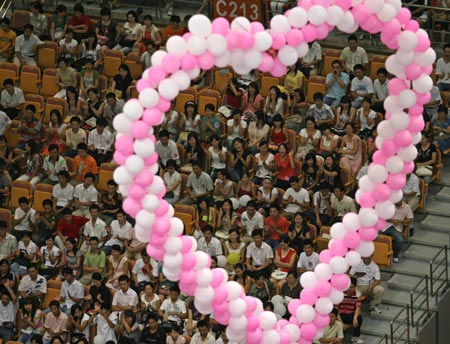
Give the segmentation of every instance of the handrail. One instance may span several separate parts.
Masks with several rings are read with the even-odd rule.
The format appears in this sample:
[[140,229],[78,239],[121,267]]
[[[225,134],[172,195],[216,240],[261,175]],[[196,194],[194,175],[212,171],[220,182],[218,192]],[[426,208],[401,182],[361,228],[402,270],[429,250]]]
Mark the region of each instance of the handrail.
[[[448,245],[444,245],[432,259],[429,264],[430,274],[430,293],[432,297],[435,296],[437,301],[441,291],[447,290],[449,286],[448,271]],[[443,270],[438,273],[439,268],[443,268]],[[439,257],[444,253],[443,257]],[[444,277],[444,280],[441,278]]]
[[[410,292],[410,304],[411,326],[414,327],[419,326],[419,322],[421,321],[423,317],[428,317],[430,309],[429,300],[429,288],[428,275],[425,275],[416,285]],[[423,307],[425,303],[425,308],[426,312],[415,321],[415,314],[420,310],[424,310]],[[418,290],[421,285],[423,285],[423,281],[425,281],[425,297],[422,301],[418,302],[419,299],[424,296],[423,293],[423,289]],[[417,294],[416,298],[413,294]]]
[[[405,305],[399,312],[390,322],[390,344],[394,344],[398,343],[396,337],[401,339],[403,341],[410,342],[410,312],[409,305]],[[400,316],[406,311],[406,315],[404,320],[399,320]],[[404,324],[406,328],[401,332],[399,331]],[[406,334],[406,339],[405,337]]]
[[[3,19],[7,14],[13,2],[12,0],[4,0],[1,7],[0,8],[0,17]],[[7,7],[5,9],[5,5],[8,3]]]
[[387,334],[386,334],[375,344],[389,344],[389,338]]

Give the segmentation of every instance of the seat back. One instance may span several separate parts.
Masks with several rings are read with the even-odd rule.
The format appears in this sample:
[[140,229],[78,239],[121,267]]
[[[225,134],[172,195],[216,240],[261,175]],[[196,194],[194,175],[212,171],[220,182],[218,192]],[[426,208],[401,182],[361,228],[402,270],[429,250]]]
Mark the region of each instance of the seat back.
[[8,63],[4,62],[5,63],[0,63],[0,89],[4,90],[3,84],[4,80],[8,79],[12,79],[15,83],[17,81],[18,77],[18,66],[12,63]]
[[266,97],[269,93],[269,91],[272,86],[276,86],[280,85],[280,81],[279,78],[268,76],[263,75],[261,79],[261,87],[260,94],[264,97]]
[[11,24],[11,28],[18,31],[23,31],[23,29],[25,25],[30,23],[30,13],[29,11],[19,10],[14,10],[12,16]]
[[194,219],[188,214],[180,212],[175,212],[175,217],[176,217],[183,221],[185,231],[186,235],[192,235],[195,229],[195,217]]
[[370,73],[369,77],[373,80],[375,80],[377,77],[377,73],[378,69],[383,68],[385,68],[385,62],[387,58],[387,56],[385,55],[374,55],[371,60],[370,67]]
[[54,300],[58,297],[60,296],[60,289],[52,288],[47,288],[47,293],[45,294],[44,303],[44,309],[50,308],[49,307],[50,302]]
[[350,170],[344,167],[341,167],[340,170],[341,170],[340,175],[341,182],[345,189],[346,194],[347,193],[351,191],[353,187],[353,181]]
[[130,52],[127,56],[125,63],[129,66],[130,70],[131,76],[136,80],[140,79],[143,71],[143,65],[140,63],[139,58],[139,54],[136,52]]
[[10,148],[16,148],[19,143],[19,139],[20,137],[18,129],[13,127],[8,130],[5,135],[7,139],[7,143]]
[[38,50],[37,63],[39,67],[43,69],[46,68],[55,68],[56,66],[58,55],[58,44],[55,42],[49,41],[45,41],[43,45]]
[[322,75],[325,76],[333,71],[332,66],[333,61],[338,60],[341,54],[341,50],[332,49],[328,49],[325,53],[323,60],[323,64]]
[[199,98],[198,111],[200,115],[204,115],[205,113],[205,106],[208,104],[212,104],[214,105],[216,110],[218,109],[218,102],[216,98],[215,97],[203,96],[199,96]]
[[44,208],[43,204],[44,200],[52,200],[52,193],[41,191],[36,190],[33,195],[33,207],[36,211],[41,212],[45,211],[44,210]]
[[7,225],[7,229],[8,233],[10,233],[12,228],[12,214],[9,210],[2,208],[0,208],[0,219],[1,221],[5,221]]
[[117,167],[117,165],[116,164],[108,163],[104,163],[100,166],[99,173],[99,179],[97,189],[100,191],[107,191],[107,184],[109,180],[114,179],[113,177],[114,171]]
[[46,70],[45,68],[42,78],[42,85],[41,90],[40,92],[42,96],[47,97],[51,97],[55,95],[60,89],[59,85],[57,85],[56,69],[51,68],[47,68]]
[[391,267],[391,261],[392,263],[391,256],[393,252],[393,251],[389,249],[388,245],[384,243],[378,242],[375,241],[374,244],[375,248],[374,253],[372,258],[374,261],[378,266],[387,267],[387,268]]
[[65,158],[67,167],[69,172],[75,172],[75,168],[74,161],[72,158],[68,157],[63,157]]
[[195,97],[193,95],[180,92],[176,98],[175,103],[175,111],[181,114],[182,113],[184,113],[184,107],[186,102],[190,101],[194,102],[195,101]]
[[228,82],[232,77],[233,76],[231,72],[223,72],[219,70],[216,70],[214,73],[214,90],[219,91],[220,91],[226,86]]
[[28,93],[34,94],[38,94],[39,92],[40,75],[40,71],[39,67],[31,66],[23,66],[22,69],[20,77],[20,82],[19,86],[25,94]]
[[443,167],[442,160],[442,155],[440,150],[438,149],[436,149],[436,160],[434,166],[433,164],[433,168],[432,181],[439,180],[440,180],[442,165]]
[[14,209],[18,207],[19,207],[19,199],[23,197],[25,197],[29,199],[31,198],[32,191],[32,187],[30,182],[24,181],[15,180],[12,184],[10,203],[11,201],[10,207]]
[[314,103],[313,96],[315,93],[319,92],[325,95],[326,94],[325,77],[321,76],[312,76],[309,80],[306,98],[306,102],[312,104]]
[[123,63],[124,59],[124,55],[122,51],[114,50],[107,50],[105,53],[103,67],[103,75],[107,77],[107,78],[111,78],[113,77],[118,73],[120,65]]
[[420,198],[419,203],[417,209],[423,209],[424,207],[426,193],[426,189],[424,180],[421,178],[419,178],[419,182]]

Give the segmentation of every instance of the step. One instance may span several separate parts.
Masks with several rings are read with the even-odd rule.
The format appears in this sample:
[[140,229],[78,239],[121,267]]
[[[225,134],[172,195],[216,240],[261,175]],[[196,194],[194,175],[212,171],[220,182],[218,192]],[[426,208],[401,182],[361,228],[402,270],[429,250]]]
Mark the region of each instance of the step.
[[[364,341],[365,344],[379,344],[382,339],[382,336],[378,336],[368,335],[366,334],[361,337]],[[382,344],[386,343],[383,340]]]
[[428,230],[423,230],[420,226],[420,224],[415,224],[414,229],[415,227],[414,235],[413,237],[409,237],[408,242],[412,244],[419,244],[432,245],[441,246],[447,244],[448,246],[450,237],[448,233],[434,231]]
[[[387,333],[390,333],[390,321],[385,321],[368,317],[363,318],[363,323],[361,328],[361,332],[363,336],[368,335],[382,336]],[[410,332],[410,343],[414,342],[418,342],[417,334],[416,336],[415,332],[413,328]],[[396,334],[394,334],[394,338],[405,339],[405,337],[399,338],[399,336],[403,333],[402,329],[404,329],[404,325],[400,325],[400,329],[396,330]],[[396,325],[394,325],[394,329],[397,329]],[[395,342],[400,343],[400,340]],[[406,331],[405,334],[406,336]]]
[[441,251],[441,247],[437,247],[433,246],[418,244],[410,244],[408,248],[404,251],[404,258],[410,259],[427,262],[428,263]]
[[437,231],[449,234],[450,232],[450,221],[449,217],[442,216],[436,215],[427,215],[423,221],[422,220],[421,225],[422,229],[426,230]]
[[[416,287],[422,279],[422,277],[410,275],[395,273],[387,282],[388,289],[391,290],[402,291],[408,293],[408,304],[409,302],[409,295],[410,291]],[[417,288],[420,290],[425,290],[425,281],[424,283]]]
[[387,306],[391,305],[400,306],[405,306],[405,305],[410,303],[410,295],[409,291],[397,289],[390,288],[388,284],[388,287],[385,287],[384,293],[382,299],[382,305],[386,305]]
[[[370,312],[370,316],[372,319],[376,319],[390,322],[398,315],[404,306],[390,305],[386,305],[382,304],[379,308],[383,313],[374,312]],[[419,310],[415,310],[414,316],[415,320],[415,323],[417,318],[418,319],[425,318],[426,312],[425,310]],[[399,321],[403,321],[406,317],[406,312],[402,312],[398,318]]]
[[[433,197],[436,199],[447,202],[450,202],[450,187],[448,186],[443,186],[440,191],[436,193],[437,194]],[[428,205],[430,204],[429,202]]]
[[[430,266],[428,262],[419,261],[408,259],[401,257],[399,263],[394,263],[392,266],[392,272],[402,274],[417,276],[422,277],[430,274]],[[439,275],[439,274],[444,269],[441,265],[434,273],[435,276]]]
[[[440,198],[436,195],[437,196],[433,197],[427,201],[425,208],[420,211],[420,213],[422,213],[441,216],[444,217],[450,217],[450,197],[447,201],[447,199]],[[446,187],[442,189],[446,189],[448,188]],[[450,187],[448,187],[449,191]]]

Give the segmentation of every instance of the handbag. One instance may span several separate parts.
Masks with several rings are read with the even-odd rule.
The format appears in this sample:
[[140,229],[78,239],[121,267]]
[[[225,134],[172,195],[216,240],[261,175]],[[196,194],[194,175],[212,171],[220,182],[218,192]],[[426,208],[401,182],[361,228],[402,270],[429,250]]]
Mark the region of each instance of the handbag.
[[419,177],[432,176],[433,172],[431,171],[433,170],[432,166],[421,166],[416,169],[416,175]]

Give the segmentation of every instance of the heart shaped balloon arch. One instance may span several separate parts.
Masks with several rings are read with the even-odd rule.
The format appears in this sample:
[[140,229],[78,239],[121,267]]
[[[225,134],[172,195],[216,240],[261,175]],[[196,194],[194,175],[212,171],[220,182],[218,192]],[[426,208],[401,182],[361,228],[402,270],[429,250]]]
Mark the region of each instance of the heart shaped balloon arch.
[[[215,320],[227,326],[226,333],[231,342],[262,343],[272,344],[307,343],[321,336],[329,321],[328,313],[343,299],[343,292],[349,285],[348,268],[359,263],[362,256],[369,256],[374,250],[373,240],[395,212],[394,204],[401,199],[406,174],[412,172],[417,151],[415,146],[421,139],[423,105],[429,101],[433,83],[430,76],[436,55],[427,35],[411,17],[410,11],[402,7],[401,0],[300,0],[297,7],[281,15],[273,16],[269,30],[265,30],[262,24],[239,17],[230,24],[222,17],[211,22],[205,15],[194,15],[189,22],[189,32],[182,37],[173,35],[167,42],[167,52],[157,50],[152,57],[152,67],[145,71],[137,84],[139,99],[131,99],[125,105],[122,113],[114,117],[114,126],[118,133],[114,158],[120,165],[113,174],[120,191],[126,198],[123,204],[124,210],[136,219],[136,235],[142,242],[148,242],[147,250],[152,257],[163,262],[163,272],[169,280],[178,281],[181,290],[186,294],[195,296],[195,306],[201,313],[214,315]],[[332,226],[329,248],[320,253],[320,262],[313,272],[302,273],[300,281],[303,289],[299,298],[289,302],[290,319],[277,321],[275,314],[264,311],[260,300],[246,296],[240,284],[228,280],[227,272],[219,268],[210,270],[210,255],[197,251],[195,238],[183,235],[183,222],[174,216],[174,209],[163,198],[165,191],[163,180],[157,175],[158,167],[153,128],[162,122],[164,115],[179,92],[190,86],[190,81],[198,76],[201,70],[231,66],[238,74],[245,74],[256,68],[278,77],[284,75],[287,67],[308,53],[308,43],[325,38],[335,27],[346,33],[355,32],[359,26],[369,33],[381,33],[381,40],[388,47],[397,51],[386,60],[386,68],[395,76],[388,84],[390,95],[385,101],[386,117],[378,126],[377,149],[367,175],[360,180],[356,198],[361,207],[358,214],[350,213],[344,216],[343,221]]]

